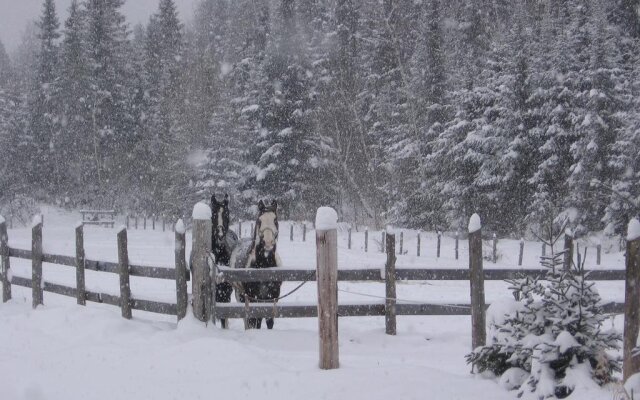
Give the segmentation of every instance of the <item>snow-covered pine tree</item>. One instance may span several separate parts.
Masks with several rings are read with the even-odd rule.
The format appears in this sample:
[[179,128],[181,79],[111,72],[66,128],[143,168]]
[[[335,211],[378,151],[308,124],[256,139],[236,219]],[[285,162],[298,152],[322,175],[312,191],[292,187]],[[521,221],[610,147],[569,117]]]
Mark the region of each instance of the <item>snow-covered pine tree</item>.
[[592,58],[589,73],[590,88],[585,100],[586,112],[575,124],[579,139],[573,144],[572,151],[575,163],[571,166],[571,175],[568,182],[570,189],[569,201],[571,206],[579,210],[577,220],[573,222],[581,232],[597,231],[603,228],[601,220],[611,195],[604,187],[610,187],[615,176],[610,163],[611,149],[619,132],[623,127],[619,114],[623,107],[621,96],[621,91],[628,87],[619,69],[610,67],[611,63],[617,64],[619,59],[616,36],[611,30],[606,30],[601,19],[605,15],[601,15],[595,19],[600,22],[595,33],[590,41]]
[[537,58],[535,65],[536,73],[532,74],[532,82],[537,88],[532,95],[531,103],[532,107],[531,114],[535,123],[534,132],[543,144],[539,147],[540,161],[536,171],[528,182],[535,187],[533,199],[527,220],[531,224],[543,223],[546,219],[548,210],[565,210],[568,193],[567,181],[573,161],[571,146],[578,139],[574,124],[575,118],[582,113],[581,102],[581,75],[579,71],[584,68],[584,36],[577,36],[575,32],[582,31],[581,20],[569,11],[582,10],[563,3],[559,7],[555,16],[552,10],[544,15],[540,51],[550,55],[546,58]]
[[183,50],[182,26],[173,0],[160,0],[157,12],[151,17],[144,36],[142,60],[144,73],[141,81],[143,94],[141,104],[142,110],[140,132],[136,150],[137,178],[146,198],[140,201],[138,206],[147,212],[159,215],[163,213],[175,214],[177,210],[174,204],[182,202],[186,187],[184,178],[186,150],[179,120],[182,100],[181,79],[182,54]]
[[[562,253],[554,253],[551,245],[552,253],[540,262],[547,270],[545,274],[536,278],[526,277],[507,281],[514,296],[514,302],[492,305],[488,311],[489,331],[488,344],[473,350],[466,358],[478,372],[489,371],[500,377],[503,386],[511,390],[518,390],[518,397],[525,399],[564,398],[572,392],[578,383],[583,386],[590,381],[600,385],[610,382],[615,372],[620,370],[620,361],[610,356],[607,351],[619,349],[621,336],[615,329],[603,329],[607,316],[603,314],[600,296],[585,272],[584,263],[577,265],[573,264],[569,270],[564,270]],[[555,243],[563,229],[550,229],[549,243]]]
[[66,172],[66,184],[58,189],[65,192],[74,189],[69,199],[75,204],[85,204],[90,203],[89,199],[84,198],[85,191],[76,188],[85,188],[93,186],[88,172],[92,170],[93,160],[93,147],[89,133],[91,128],[88,102],[89,86],[88,68],[85,57],[86,48],[84,40],[85,20],[80,4],[75,0],[70,5],[68,18],[65,22],[64,35],[60,50],[60,82],[61,120],[62,129],[61,136],[62,145],[56,149],[66,161],[68,168]]
[[39,47],[35,76],[29,95],[29,132],[33,139],[33,147],[30,151],[29,155],[33,161],[31,167],[25,171],[31,175],[30,180],[42,191],[37,195],[43,199],[47,198],[47,194],[54,192],[60,184],[64,170],[60,163],[58,150],[59,150],[60,123],[59,114],[59,84],[58,79],[59,56],[58,52],[59,24],[54,0],[44,0],[42,8],[42,14],[37,24],[38,30]]
[[134,147],[135,138],[133,134],[134,118],[130,112],[130,91],[131,65],[127,60],[129,53],[128,28],[121,10],[124,0],[85,0],[83,13],[86,19],[85,36],[87,64],[89,69],[89,91],[87,97],[88,112],[90,126],[89,135],[93,151],[89,178],[92,184],[89,196],[98,205],[113,206],[117,200],[124,200],[120,192],[122,181],[129,171],[129,150]]
[[325,180],[323,175],[329,172],[322,155],[322,142],[315,140],[312,114],[314,99],[309,96],[311,81],[309,60],[299,34],[295,7],[293,0],[282,0],[279,7],[278,16],[273,42],[269,46],[262,66],[266,84],[260,94],[259,103],[260,119],[256,137],[257,145],[251,155],[252,175],[247,184],[255,189],[259,197],[276,198],[281,206],[284,218],[304,218],[309,210],[314,209],[321,204],[327,204],[326,192],[314,185]]

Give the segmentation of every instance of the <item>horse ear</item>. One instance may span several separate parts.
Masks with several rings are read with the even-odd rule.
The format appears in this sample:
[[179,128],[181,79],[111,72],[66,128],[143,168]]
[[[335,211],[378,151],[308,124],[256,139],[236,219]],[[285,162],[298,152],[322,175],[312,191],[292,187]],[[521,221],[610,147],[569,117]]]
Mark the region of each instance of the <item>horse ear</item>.
[[265,208],[265,204],[264,203],[261,199],[258,203],[258,209],[261,213],[264,212]]
[[273,199],[271,205],[274,210],[277,210],[277,206],[278,206],[277,202],[274,198],[274,201]]
[[224,201],[223,201],[225,206],[228,206],[229,202],[229,198],[228,194],[225,194],[224,197]]

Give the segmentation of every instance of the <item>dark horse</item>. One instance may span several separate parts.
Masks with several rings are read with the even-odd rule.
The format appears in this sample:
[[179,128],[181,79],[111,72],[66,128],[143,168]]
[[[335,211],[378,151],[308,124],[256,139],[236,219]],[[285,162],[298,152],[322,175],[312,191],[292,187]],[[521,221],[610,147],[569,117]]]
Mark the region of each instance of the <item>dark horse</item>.
[[[260,200],[258,206],[259,214],[255,226],[252,240],[243,241],[237,246],[232,255],[231,268],[267,268],[281,266],[280,258],[276,252],[278,233],[277,203],[274,199],[268,207]],[[266,282],[244,282],[235,284],[237,300],[244,303],[246,298],[250,302],[271,302],[279,297],[282,282],[274,281]],[[247,318],[247,328],[261,328],[262,318]],[[266,318],[267,328],[272,330],[274,323],[273,318]]]
[[[236,234],[229,229],[229,210],[228,206],[229,202],[228,195],[225,195],[223,202],[218,202],[214,194],[211,198],[212,222],[212,251],[217,265],[230,266],[231,253],[238,243],[238,238]],[[231,295],[233,289],[231,284],[226,282],[221,282],[216,285],[215,299],[217,303],[230,303]],[[222,327],[226,327],[227,323],[226,319],[221,319],[221,323]]]

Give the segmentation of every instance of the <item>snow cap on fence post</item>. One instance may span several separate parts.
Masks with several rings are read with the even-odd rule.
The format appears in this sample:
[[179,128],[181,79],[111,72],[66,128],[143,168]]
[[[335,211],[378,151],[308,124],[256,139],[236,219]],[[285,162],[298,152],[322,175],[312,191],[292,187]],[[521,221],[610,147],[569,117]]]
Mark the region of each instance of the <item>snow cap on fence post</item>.
[[212,217],[212,213],[211,208],[207,204],[202,202],[198,202],[194,207],[192,215],[193,220],[210,220]]
[[43,220],[42,215],[40,214],[35,214],[32,221],[32,228],[40,224],[42,224]]
[[640,221],[637,220],[639,219],[633,218],[629,223],[628,228],[627,241],[632,241],[637,239],[640,238]]
[[175,232],[180,234],[184,234],[185,232],[185,227],[184,223],[182,219],[178,219],[178,220],[175,225]]
[[474,213],[471,217],[469,221],[469,225],[468,227],[469,233],[472,233],[480,230],[481,228],[481,221],[480,216],[476,213]]
[[315,225],[316,230],[326,230],[337,229],[337,222],[338,218],[337,213],[333,208],[329,207],[320,207],[317,211]]

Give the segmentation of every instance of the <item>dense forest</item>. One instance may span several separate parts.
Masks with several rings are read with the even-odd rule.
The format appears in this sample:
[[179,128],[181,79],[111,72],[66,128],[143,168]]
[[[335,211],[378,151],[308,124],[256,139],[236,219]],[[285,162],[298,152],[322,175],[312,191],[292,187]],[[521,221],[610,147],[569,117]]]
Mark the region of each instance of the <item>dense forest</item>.
[[40,19],[26,30],[22,45],[9,56],[0,42],[0,207],[15,213],[28,199],[71,207],[113,207],[122,211],[172,215],[186,215],[194,202],[213,193],[230,193],[235,217],[249,215],[258,198],[276,198],[281,206],[281,218],[311,219],[320,204],[338,208],[344,221],[442,230],[463,228],[472,212],[478,212],[492,231],[505,235],[520,235],[552,217],[565,214],[579,233],[599,231],[622,234],[630,217],[638,214],[640,199],[640,85],[638,0],[203,0],[193,16],[178,16],[173,0],[160,0],[158,9],[145,26],[129,26],[120,9],[124,0],[76,0],[69,10],[55,10],[53,0],[44,0]]

